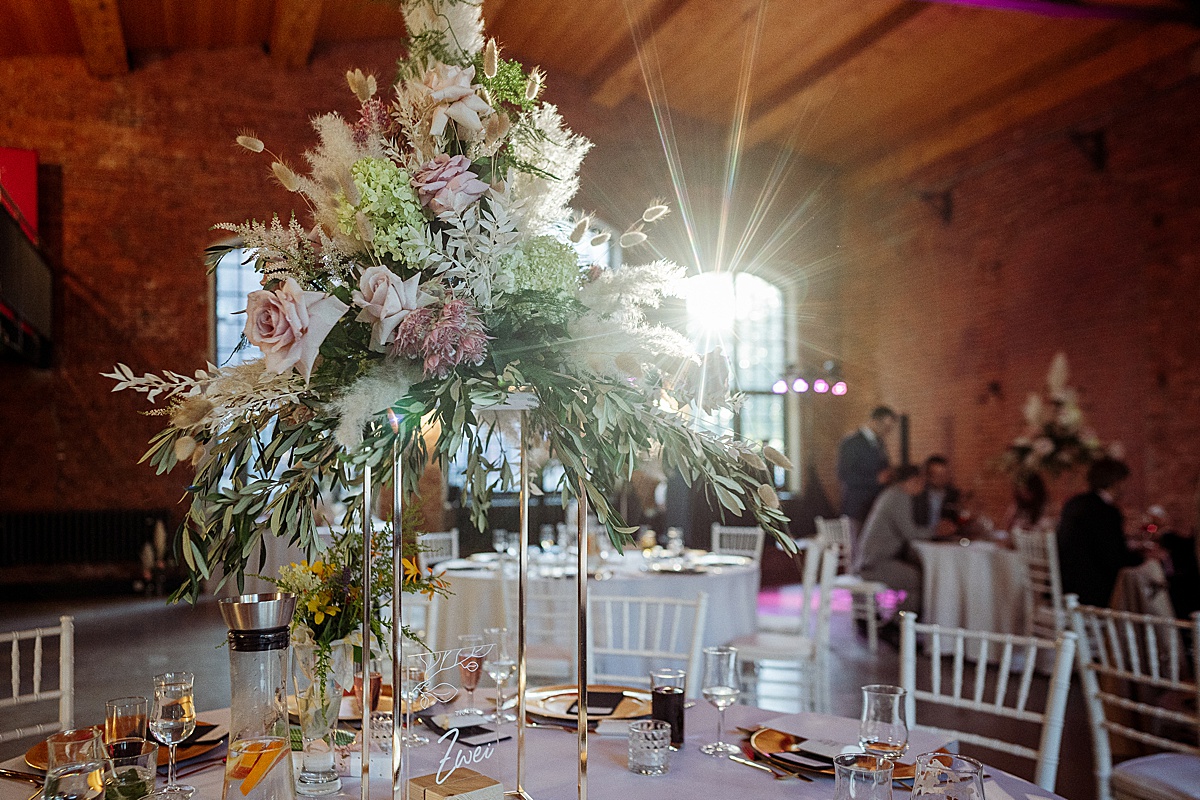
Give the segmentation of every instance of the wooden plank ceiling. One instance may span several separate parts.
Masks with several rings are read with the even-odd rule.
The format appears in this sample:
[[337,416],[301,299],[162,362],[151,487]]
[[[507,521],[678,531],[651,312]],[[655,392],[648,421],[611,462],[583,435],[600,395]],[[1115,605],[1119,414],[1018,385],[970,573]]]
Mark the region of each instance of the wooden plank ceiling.
[[[858,184],[903,179],[915,170],[1081,94],[1199,42],[1200,29],[1186,21],[1200,9],[1196,0],[940,0],[485,0],[488,28],[511,56],[578,79],[599,105],[614,108],[624,101],[654,98],[679,111],[729,126],[744,113],[746,142],[781,146],[848,172]],[[399,37],[404,27],[398,11],[376,0],[0,0],[0,58],[55,54],[81,55],[95,75],[108,78],[128,70],[128,51],[167,51],[260,45],[268,48],[280,69],[302,67],[319,43]]]

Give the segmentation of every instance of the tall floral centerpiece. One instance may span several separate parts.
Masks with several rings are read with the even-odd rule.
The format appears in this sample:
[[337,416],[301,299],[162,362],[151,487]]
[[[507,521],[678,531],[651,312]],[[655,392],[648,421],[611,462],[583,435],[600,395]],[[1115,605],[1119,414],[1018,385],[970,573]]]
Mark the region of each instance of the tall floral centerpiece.
[[[486,446],[499,429],[488,410],[522,396],[535,457],[557,459],[563,465],[562,498],[584,497],[618,546],[632,533],[612,503],[619,486],[649,452],[731,513],[749,513],[790,547],[775,490],[763,481],[767,461],[790,468],[785,457],[768,447],[702,431],[694,424],[695,410],[732,405],[719,353],[701,354],[675,330],[649,323],[646,313],[679,288],[685,270],[663,261],[611,269],[580,256],[582,242],[600,243],[587,218],[568,210],[589,141],[568,131],[555,107],[541,100],[544,75],[504,56],[497,42],[484,38],[479,0],[402,0],[409,40],[387,97],[375,77],[356,70],[346,75],[357,106],[349,117],[333,112],[313,119],[317,141],[299,170],[249,132],[236,138],[242,148],[266,155],[275,177],[307,209],[303,218],[217,226],[236,232],[262,276],[262,289],[248,295],[245,337],[264,357],[240,365],[139,375],[122,363],[108,377],[165,405],[170,424],[152,440],[146,458],[162,473],[183,464],[196,472],[177,546],[191,576],[180,596],[194,598],[209,575],[240,581],[263,536],[280,536],[314,549],[314,507],[323,492],[353,492],[365,465],[384,484],[392,479],[392,448],[400,455],[402,490],[412,495],[427,463],[463,459],[465,500],[482,526],[494,491],[516,483],[507,451]],[[621,246],[636,247],[668,209],[657,202],[619,238]],[[370,503],[351,504],[344,524],[358,526]],[[218,246],[209,252],[215,262],[230,249]]]
[[1025,428],[1009,445],[1000,460],[1001,468],[1017,482],[1032,474],[1043,474],[1052,477],[1086,466],[1106,453],[1096,433],[1086,426],[1076,390],[1068,384],[1069,372],[1066,354],[1059,352],[1055,357],[1048,372],[1044,393],[1030,393],[1023,409]]

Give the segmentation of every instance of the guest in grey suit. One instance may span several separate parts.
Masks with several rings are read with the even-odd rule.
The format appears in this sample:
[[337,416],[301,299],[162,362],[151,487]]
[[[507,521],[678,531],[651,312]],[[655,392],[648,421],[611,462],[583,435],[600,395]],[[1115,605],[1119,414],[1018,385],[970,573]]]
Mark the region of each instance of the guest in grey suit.
[[858,563],[858,573],[863,579],[882,582],[893,589],[904,591],[907,595],[897,610],[919,612],[922,598],[922,573],[919,559],[911,546],[912,542],[932,538],[933,532],[930,528],[917,525],[913,517],[913,499],[922,491],[923,481],[920,469],[912,465],[904,465],[895,470],[895,482],[880,494],[863,528]]
[[873,410],[866,424],[842,439],[838,449],[837,472],[841,490],[841,513],[850,518],[856,549],[860,531],[874,501],[890,478],[890,464],[885,441],[896,425],[897,414],[888,406],[879,406]]

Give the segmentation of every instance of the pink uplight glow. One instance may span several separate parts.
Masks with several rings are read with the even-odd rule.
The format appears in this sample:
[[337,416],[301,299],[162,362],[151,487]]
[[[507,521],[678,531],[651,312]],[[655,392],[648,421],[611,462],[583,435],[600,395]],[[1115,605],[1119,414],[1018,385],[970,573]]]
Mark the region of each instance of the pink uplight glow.
[[787,393],[787,383],[782,379],[775,381],[772,387],[772,392],[781,395]]
[[848,388],[846,383],[842,381],[837,381],[831,388],[831,394],[838,396],[844,396],[847,392]]
[[808,391],[809,385],[805,379],[797,377],[792,384],[792,390],[797,393],[803,393]]
[[827,393],[830,389],[829,383],[823,379],[816,379],[812,385],[813,391],[817,393]]

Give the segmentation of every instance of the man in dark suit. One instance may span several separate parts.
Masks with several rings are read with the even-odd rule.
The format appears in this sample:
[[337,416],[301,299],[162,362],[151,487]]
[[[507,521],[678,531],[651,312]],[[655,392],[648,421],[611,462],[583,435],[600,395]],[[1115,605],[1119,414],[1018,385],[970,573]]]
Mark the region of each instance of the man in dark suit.
[[1109,606],[1120,568],[1141,564],[1142,556],[1129,548],[1125,536],[1123,514],[1116,505],[1130,472],[1126,464],[1116,459],[1103,458],[1091,463],[1087,473],[1087,481],[1090,491],[1073,497],[1064,504],[1057,529],[1060,569],[1064,594],[1077,594],[1081,603],[1101,607]]
[[959,529],[960,491],[952,483],[947,459],[940,455],[930,455],[924,463],[924,485],[921,492],[913,499],[913,515],[915,523],[919,526],[929,528],[935,536],[951,536]]
[[841,512],[851,520],[855,540],[876,498],[890,478],[890,464],[885,441],[897,423],[897,414],[888,406],[879,406],[873,410],[867,423],[857,430],[843,438],[839,446],[837,461],[837,472],[841,490]]

